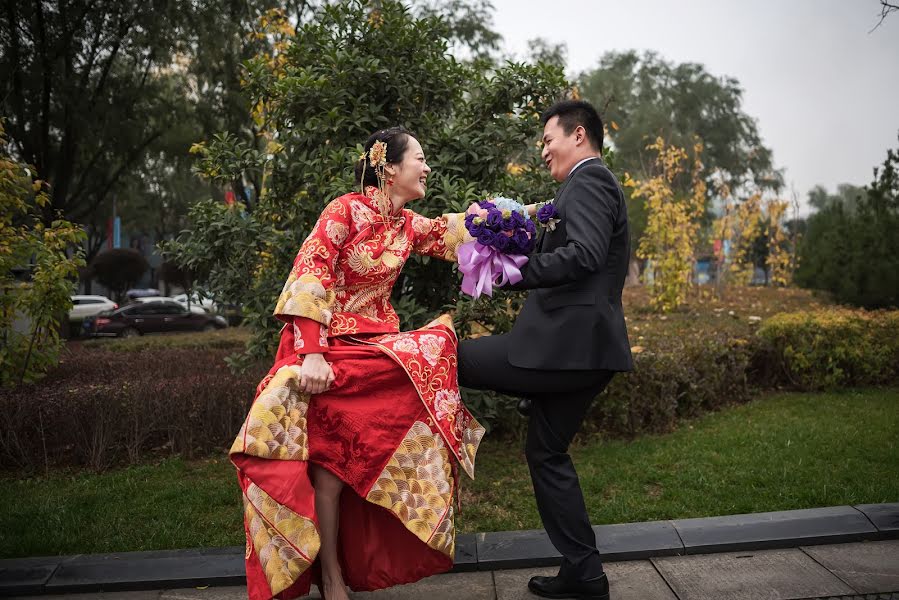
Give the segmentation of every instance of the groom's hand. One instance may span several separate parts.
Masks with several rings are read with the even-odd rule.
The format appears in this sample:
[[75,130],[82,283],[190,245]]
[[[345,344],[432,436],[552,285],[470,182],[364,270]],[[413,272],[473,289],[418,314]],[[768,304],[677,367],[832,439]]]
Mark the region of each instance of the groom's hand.
[[326,391],[334,381],[335,377],[331,366],[324,358],[323,354],[306,354],[300,369],[300,390],[307,393],[316,394]]

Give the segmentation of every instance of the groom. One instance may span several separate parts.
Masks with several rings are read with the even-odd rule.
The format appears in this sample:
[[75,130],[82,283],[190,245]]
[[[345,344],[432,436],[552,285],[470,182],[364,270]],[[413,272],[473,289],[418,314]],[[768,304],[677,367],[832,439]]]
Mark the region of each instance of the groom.
[[541,116],[544,125],[542,157],[559,186],[554,202],[560,220],[552,231],[545,231],[522,271],[523,281],[511,288],[532,290],[510,333],[462,341],[459,350],[459,384],[465,387],[492,390],[531,399],[526,453],[539,513],[550,540],[564,558],[557,577],[532,577],[528,585],[532,593],[549,598],[578,598],[588,600],[609,600],[608,584],[579,483],[568,449],[593,399],[608,385],[615,372],[634,369],[621,302],[622,289],[629,263],[629,235],[625,200],[618,182],[600,158],[603,141],[603,123],[593,106],[583,101],[563,101],[552,106]]

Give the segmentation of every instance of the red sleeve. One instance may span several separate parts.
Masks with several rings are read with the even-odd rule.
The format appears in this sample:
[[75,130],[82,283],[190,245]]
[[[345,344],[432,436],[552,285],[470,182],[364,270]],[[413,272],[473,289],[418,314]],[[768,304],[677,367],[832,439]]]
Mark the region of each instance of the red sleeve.
[[324,353],[328,351],[329,347],[327,336],[327,328],[320,323],[309,318],[301,317],[292,317],[292,323],[294,338],[294,351],[298,354],[309,354]]

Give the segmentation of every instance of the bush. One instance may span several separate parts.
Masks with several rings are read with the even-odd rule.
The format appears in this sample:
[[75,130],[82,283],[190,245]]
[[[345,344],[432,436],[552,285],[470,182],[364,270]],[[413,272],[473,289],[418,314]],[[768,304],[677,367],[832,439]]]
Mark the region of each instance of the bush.
[[773,369],[778,381],[805,390],[830,389],[838,387],[881,385],[895,383],[899,374],[899,311],[880,311],[868,312],[861,310],[829,309],[820,311],[787,313],[776,315],[764,323],[758,334],[763,346],[758,350]]
[[225,453],[246,415],[256,386],[269,365],[251,364],[244,374],[233,375],[223,361],[235,348],[208,348],[204,350],[150,347],[129,352],[117,352],[109,348],[87,348],[74,344],[64,355],[59,367],[38,383],[0,391],[0,467],[7,469],[33,469],[56,465],[88,466],[97,470],[126,462],[135,463],[154,454],[179,454],[187,457]]
[[68,325],[67,314],[72,305],[70,296],[74,289],[73,280],[84,263],[79,246],[86,237],[81,228],[60,218],[54,212],[46,183],[38,179],[34,169],[15,160],[10,153],[2,119],[0,119],[0,388],[37,380],[56,363],[62,344],[61,330]]

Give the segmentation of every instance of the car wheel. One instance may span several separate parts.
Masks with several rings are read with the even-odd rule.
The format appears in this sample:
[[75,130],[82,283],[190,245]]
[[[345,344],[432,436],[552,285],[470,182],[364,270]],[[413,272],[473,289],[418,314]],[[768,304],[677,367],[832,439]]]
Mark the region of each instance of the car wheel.
[[218,329],[214,324],[210,323],[209,323],[205,325],[204,325],[202,329],[203,332],[208,332],[215,331]]
[[119,335],[124,338],[128,338],[140,336],[140,332],[136,329],[131,327],[127,327],[127,328],[121,331]]

